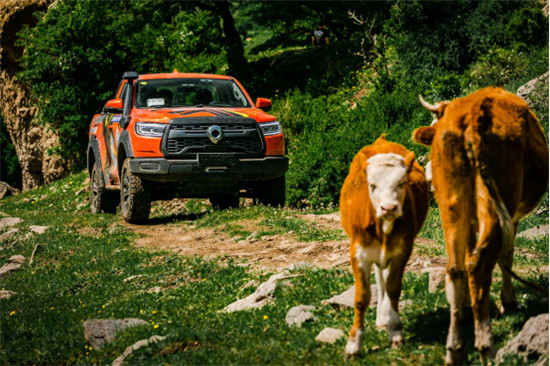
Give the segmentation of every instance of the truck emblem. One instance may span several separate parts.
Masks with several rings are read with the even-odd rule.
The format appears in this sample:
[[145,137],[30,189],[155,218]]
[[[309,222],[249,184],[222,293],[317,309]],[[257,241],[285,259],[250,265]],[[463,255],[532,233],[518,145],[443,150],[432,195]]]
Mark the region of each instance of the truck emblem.
[[207,135],[208,137],[212,143],[217,144],[223,137],[223,132],[221,128],[221,127],[215,125],[210,127],[209,127],[207,131]]

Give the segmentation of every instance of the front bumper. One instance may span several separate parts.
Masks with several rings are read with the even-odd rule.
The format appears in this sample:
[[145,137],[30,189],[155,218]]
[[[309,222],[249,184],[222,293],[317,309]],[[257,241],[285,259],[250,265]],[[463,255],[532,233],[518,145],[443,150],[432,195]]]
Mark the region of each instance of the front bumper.
[[284,156],[273,156],[261,158],[239,158],[231,154],[197,154],[197,159],[191,160],[156,158],[135,158],[131,160],[129,168],[131,173],[144,179],[161,182],[218,182],[229,181],[240,182],[268,180],[283,176],[288,168],[288,158]]

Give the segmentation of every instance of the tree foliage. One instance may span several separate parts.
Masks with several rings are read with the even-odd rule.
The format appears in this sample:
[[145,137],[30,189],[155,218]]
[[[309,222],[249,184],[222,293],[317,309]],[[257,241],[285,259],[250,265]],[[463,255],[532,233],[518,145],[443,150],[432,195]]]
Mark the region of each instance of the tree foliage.
[[[426,149],[410,144],[412,128],[430,122],[429,114],[422,109],[415,98],[420,93],[432,101],[456,98],[482,86],[499,85],[512,89],[548,70],[548,18],[543,15],[539,0],[511,1],[421,1],[417,0],[324,2],[306,1],[221,1],[179,2],[150,0],[138,1],[61,1],[40,15],[37,27],[22,31],[20,43],[26,50],[21,62],[24,70],[20,76],[31,85],[43,120],[58,130],[62,138],[61,154],[73,162],[76,169],[82,167],[89,120],[111,96],[124,71],[133,69],[141,73],[170,71],[174,68],[188,72],[211,72],[235,75],[253,95],[274,98],[274,111],[285,128],[291,163],[287,181],[290,202],[296,205],[334,204],[351,159],[359,148],[372,142],[382,133],[423,155]],[[311,32],[321,21],[327,23],[331,36],[331,45],[324,47],[311,47]],[[542,116],[547,116],[548,109],[543,102],[538,104]]]
[[133,70],[143,73],[171,71],[174,67],[187,72],[223,72],[228,68],[223,41],[224,37],[219,16],[206,8],[204,3],[150,1],[130,2],[109,1],[109,2],[88,1],[59,1],[44,14],[38,14],[40,19],[35,28],[26,28],[21,34],[20,42],[26,49],[22,62],[24,71],[20,75],[21,79],[31,84],[40,112],[39,119],[45,121],[58,130],[62,140],[62,148],[59,152],[78,168],[83,167],[87,128],[92,115],[99,112],[107,99],[112,95],[124,71]]

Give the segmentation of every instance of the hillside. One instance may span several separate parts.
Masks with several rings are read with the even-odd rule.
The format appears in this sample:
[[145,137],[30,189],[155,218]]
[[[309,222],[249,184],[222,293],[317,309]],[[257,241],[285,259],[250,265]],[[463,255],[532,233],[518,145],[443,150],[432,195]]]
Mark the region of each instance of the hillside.
[[[330,327],[347,332],[352,322],[351,308],[323,305],[323,301],[348,289],[354,281],[347,264],[348,246],[340,228],[338,212],[267,208],[247,204],[238,210],[212,211],[207,202],[199,200],[178,200],[154,204],[151,221],[143,227],[125,224],[119,215],[94,215],[89,212],[88,183],[84,172],[48,185],[4,199],[0,203],[1,218],[18,217],[23,221],[9,227],[2,227],[0,263],[4,264],[14,255],[25,256],[21,268],[2,276],[2,291],[14,294],[1,300],[0,321],[2,325],[0,358],[3,364],[75,364],[110,363],[135,342],[155,336],[167,337],[134,352],[127,364],[248,364],[285,363],[302,364],[355,364],[354,360],[343,360],[344,338],[332,344],[314,340],[323,328]],[[437,208],[433,206],[415,247],[407,268],[402,296],[405,345],[399,349],[388,348],[386,335],[374,327],[375,309],[367,311],[366,353],[357,361],[369,364],[387,364],[399,359],[402,364],[441,364],[444,353],[444,338],[448,321],[448,307],[443,289],[429,291],[430,274],[445,263],[443,238]],[[499,315],[500,273],[495,269],[492,296],[494,302],[493,327],[498,349],[515,336],[528,318],[548,310],[548,297],[515,282],[522,310],[512,315]],[[516,239],[515,271],[548,288],[548,227],[542,236]],[[119,332],[113,342],[97,350],[84,340],[83,322],[94,319],[118,319],[139,318],[149,324]],[[236,300],[252,295],[258,285],[286,268],[286,279],[279,281],[270,303],[259,309],[229,313],[218,312]],[[314,320],[298,326],[287,326],[285,319],[291,307],[302,305],[313,305]],[[548,223],[548,198],[547,194],[536,211],[521,222],[520,232]]]

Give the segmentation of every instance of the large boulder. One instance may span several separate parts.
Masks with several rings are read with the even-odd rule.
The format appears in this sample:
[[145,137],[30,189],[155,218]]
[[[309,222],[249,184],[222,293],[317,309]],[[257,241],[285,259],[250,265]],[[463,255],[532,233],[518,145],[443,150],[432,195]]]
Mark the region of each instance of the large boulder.
[[519,334],[509,342],[501,349],[497,353],[496,360],[497,364],[502,364],[505,356],[508,354],[515,354],[524,358],[524,360],[536,365],[548,365],[549,343],[549,314],[541,314],[528,320]]
[[16,151],[22,170],[22,189],[27,190],[51,182],[63,176],[66,172],[67,167],[57,155],[47,152],[59,145],[59,135],[52,129],[36,123],[35,118],[37,110],[33,103],[29,86],[17,80],[17,74],[21,69],[19,60],[23,53],[23,48],[16,43],[18,39],[17,33],[26,25],[34,26],[37,21],[34,13],[46,10],[51,1],[47,0],[1,0],[0,5],[0,57],[0,62],[2,66],[0,70],[0,110],[3,120]]
[[95,349],[100,349],[105,344],[111,343],[114,340],[116,333],[130,327],[147,325],[150,324],[143,320],[135,318],[129,318],[125,319],[94,319],[88,320],[83,323],[85,340]]

